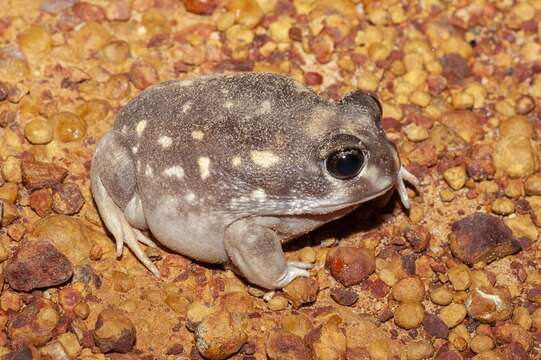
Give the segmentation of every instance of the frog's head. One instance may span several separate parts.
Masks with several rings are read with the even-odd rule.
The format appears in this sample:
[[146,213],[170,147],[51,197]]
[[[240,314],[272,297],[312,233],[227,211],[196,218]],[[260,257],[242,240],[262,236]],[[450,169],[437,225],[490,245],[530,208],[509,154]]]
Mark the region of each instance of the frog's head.
[[327,198],[330,203],[343,204],[359,204],[380,196],[393,188],[397,188],[404,207],[409,208],[409,201],[404,183],[404,179],[416,185],[418,180],[401,165],[396,147],[389,141],[381,126],[382,109],[377,99],[369,94],[361,91],[356,91],[344,97],[337,104],[338,110],[334,117],[335,127],[323,137],[318,149],[318,157],[322,173],[327,183]]

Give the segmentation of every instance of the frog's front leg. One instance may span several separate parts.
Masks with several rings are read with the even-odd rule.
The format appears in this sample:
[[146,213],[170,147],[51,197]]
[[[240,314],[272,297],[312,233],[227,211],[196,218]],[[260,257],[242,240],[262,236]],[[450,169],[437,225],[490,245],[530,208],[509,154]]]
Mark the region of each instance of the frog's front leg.
[[117,257],[121,256],[124,244],[126,244],[138,259],[155,275],[159,277],[159,271],[140,247],[139,242],[152,246],[156,245],[134,226],[146,227],[140,204],[139,198],[136,192],[135,166],[129,150],[123,140],[123,135],[115,130],[103,135],[98,144],[92,161],[91,178],[91,188],[97,207],[105,225],[115,238],[116,242]]
[[238,220],[229,226],[225,232],[224,244],[229,259],[249,282],[267,289],[281,289],[297,277],[308,277],[310,273],[306,270],[311,268],[310,264],[299,262],[287,262],[282,249],[279,236],[271,229],[256,223],[255,218],[247,218]]

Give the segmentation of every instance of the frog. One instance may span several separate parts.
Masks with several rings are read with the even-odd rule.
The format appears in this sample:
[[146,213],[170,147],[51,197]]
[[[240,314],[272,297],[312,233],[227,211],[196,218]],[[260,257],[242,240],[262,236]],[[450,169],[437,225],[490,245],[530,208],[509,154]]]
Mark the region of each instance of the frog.
[[113,127],[98,140],[91,164],[91,191],[103,223],[115,240],[117,257],[121,257],[125,244],[143,265],[159,278],[160,272],[141,246],[159,246],[198,262],[228,266],[252,285],[265,289],[281,289],[298,277],[309,277],[312,264],[300,261],[288,261],[282,248],[284,244],[353,211],[362,204],[396,189],[405,208],[410,207],[405,181],[416,185],[419,181],[401,163],[397,149],[387,136],[381,124],[382,108],[374,94],[357,89],[338,100],[330,100],[289,76],[259,72],[246,73],[203,75],[189,79],[169,80],[150,86],[128,102],[117,114]]

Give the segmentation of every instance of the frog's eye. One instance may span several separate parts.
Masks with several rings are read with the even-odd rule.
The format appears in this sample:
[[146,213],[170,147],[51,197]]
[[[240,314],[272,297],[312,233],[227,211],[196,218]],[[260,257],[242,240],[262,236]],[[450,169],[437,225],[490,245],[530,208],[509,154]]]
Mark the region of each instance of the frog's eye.
[[325,162],[325,166],[330,175],[338,179],[345,180],[356,177],[362,169],[366,160],[366,155],[362,150],[355,148],[346,148],[330,153]]

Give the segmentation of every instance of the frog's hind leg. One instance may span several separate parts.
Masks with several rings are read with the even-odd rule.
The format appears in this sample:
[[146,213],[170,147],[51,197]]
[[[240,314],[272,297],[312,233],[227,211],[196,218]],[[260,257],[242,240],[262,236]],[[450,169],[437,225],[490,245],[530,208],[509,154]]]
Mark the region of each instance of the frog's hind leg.
[[92,162],[91,177],[91,184],[93,196],[100,214],[106,227],[112,234],[115,239],[117,256],[121,256],[124,242],[139,260],[156,276],[160,276],[159,271],[142,249],[139,242],[155,245],[147,237],[129,223],[124,210],[135,196],[135,166],[129,150],[125,145],[121,134],[113,131],[106,134],[99,142]]

